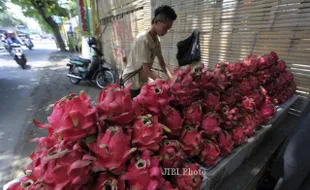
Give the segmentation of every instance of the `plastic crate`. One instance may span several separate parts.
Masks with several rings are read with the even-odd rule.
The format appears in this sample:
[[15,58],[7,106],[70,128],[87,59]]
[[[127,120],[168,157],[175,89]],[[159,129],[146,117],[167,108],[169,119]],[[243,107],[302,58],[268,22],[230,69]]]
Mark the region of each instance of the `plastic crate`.
[[291,98],[285,103],[277,107],[277,112],[274,118],[268,122],[268,124],[260,127],[251,138],[249,138],[247,143],[237,147],[227,156],[218,160],[216,165],[211,168],[207,168],[203,167],[199,168],[203,171],[204,177],[201,189],[208,190],[214,190],[223,180],[226,177],[236,170],[244,161],[246,159],[252,155],[259,146],[263,140],[267,132],[277,126],[276,124],[286,116],[288,112],[290,106],[298,99],[296,95]]

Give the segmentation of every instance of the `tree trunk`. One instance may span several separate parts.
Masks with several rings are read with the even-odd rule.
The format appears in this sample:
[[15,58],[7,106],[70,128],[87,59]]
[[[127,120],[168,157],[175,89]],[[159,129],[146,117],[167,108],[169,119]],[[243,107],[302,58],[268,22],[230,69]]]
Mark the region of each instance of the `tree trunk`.
[[52,29],[56,40],[57,42],[58,47],[62,50],[60,51],[66,51],[66,46],[61,35],[59,26],[58,25],[53,19],[52,17],[47,17],[45,20]]

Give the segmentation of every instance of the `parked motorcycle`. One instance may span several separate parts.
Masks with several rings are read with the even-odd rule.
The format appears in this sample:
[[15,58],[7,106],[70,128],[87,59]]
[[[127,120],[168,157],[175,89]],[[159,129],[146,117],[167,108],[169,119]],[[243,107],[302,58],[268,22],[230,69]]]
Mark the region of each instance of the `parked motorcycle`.
[[30,50],[34,47],[34,45],[30,38],[26,38],[24,41],[24,45]]
[[10,53],[14,58],[14,59],[18,65],[19,64],[24,70],[25,68],[25,66],[27,62],[26,56],[25,56],[21,47],[21,44],[18,44],[14,43],[12,44],[11,45],[11,49]]
[[97,41],[94,37],[90,37],[88,40],[88,45],[93,49],[95,53],[93,55],[91,61],[90,59],[86,59],[76,56],[72,56],[71,55],[69,63],[66,65],[69,66],[69,73],[66,75],[70,78],[69,79],[72,84],[79,84],[81,80],[88,80],[93,83],[94,80],[96,85],[96,86],[100,88],[101,89],[107,85],[109,84],[116,83],[117,81],[117,75],[111,64],[107,63],[102,52],[97,48]]

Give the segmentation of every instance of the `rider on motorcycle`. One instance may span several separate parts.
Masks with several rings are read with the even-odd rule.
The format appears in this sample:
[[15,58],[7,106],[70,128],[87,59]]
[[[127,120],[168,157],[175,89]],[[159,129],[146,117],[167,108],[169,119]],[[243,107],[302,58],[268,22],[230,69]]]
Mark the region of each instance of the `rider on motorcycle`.
[[21,43],[16,36],[15,32],[11,31],[9,31],[7,32],[8,36],[6,43],[6,44],[8,48],[8,50],[11,54],[12,47],[11,49],[11,45],[14,43],[18,44],[22,44]]

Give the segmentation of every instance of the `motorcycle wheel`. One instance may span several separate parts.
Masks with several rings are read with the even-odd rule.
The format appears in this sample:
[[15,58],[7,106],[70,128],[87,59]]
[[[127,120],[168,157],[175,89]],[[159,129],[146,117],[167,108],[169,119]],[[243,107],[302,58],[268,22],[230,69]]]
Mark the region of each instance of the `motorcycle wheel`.
[[[79,79],[69,77],[70,82],[75,85],[79,84],[81,80]],[[73,72],[73,68],[72,66],[69,70],[69,74],[75,74]]]
[[106,85],[115,83],[116,79],[116,78],[112,71],[108,70],[104,70],[106,71],[100,72],[96,75],[96,85],[101,89],[105,87]]

